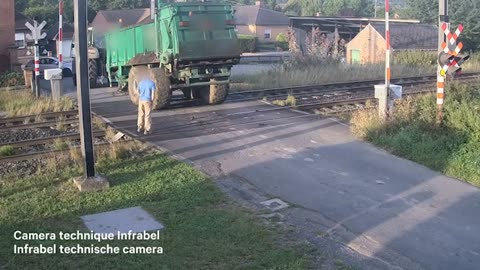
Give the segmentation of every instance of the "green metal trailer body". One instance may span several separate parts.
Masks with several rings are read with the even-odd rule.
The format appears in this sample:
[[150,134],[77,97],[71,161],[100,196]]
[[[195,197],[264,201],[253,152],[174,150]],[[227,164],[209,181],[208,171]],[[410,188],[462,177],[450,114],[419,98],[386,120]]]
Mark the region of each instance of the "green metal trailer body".
[[110,81],[121,84],[127,81],[131,68],[138,66],[159,67],[166,71],[171,80],[171,89],[191,88],[210,85],[212,81],[216,84],[228,84],[232,65],[238,63],[240,55],[233,19],[234,9],[229,5],[209,2],[163,3],[159,2],[155,18],[152,22],[107,33],[105,37],[106,53],[106,65]]

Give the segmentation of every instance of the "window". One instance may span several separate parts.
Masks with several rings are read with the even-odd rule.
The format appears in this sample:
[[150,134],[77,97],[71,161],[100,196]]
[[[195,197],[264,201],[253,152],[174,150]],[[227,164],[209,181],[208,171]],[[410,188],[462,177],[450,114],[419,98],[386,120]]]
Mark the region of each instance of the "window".
[[23,33],[16,33],[15,36],[15,42],[16,48],[17,46],[20,50],[21,49],[25,48],[25,34]]
[[264,32],[264,39],[271,39],[271,29],[265,29]]

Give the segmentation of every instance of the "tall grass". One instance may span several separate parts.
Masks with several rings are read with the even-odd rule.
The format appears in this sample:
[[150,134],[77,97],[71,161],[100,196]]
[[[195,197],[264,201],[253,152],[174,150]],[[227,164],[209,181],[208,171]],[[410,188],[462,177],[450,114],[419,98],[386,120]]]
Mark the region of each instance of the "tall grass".
[[[232,91],[236,91],[282,87],[299,86],[352,81],[361,80],[382,79],[385,75],[385,68],[384,63],[375,64],[355,65],[342,64],[338,59],[307,57],[294,57],[292,61],[283,65],[278,65],[276,68],[253,75],[237,75],[233,80],[231,86]],[[421,51],[404,51],[394,53],[393,57],[392,72],[392,78],[417,76],[422,75],[435,75],[437,67],[437,56],[435,52]],[[469,60],[462,65],[463,72],[480,72],[480,56],[472,54]]]
[[67,97],[62,97],[59,101],[55,101],[49,97],[44,97],[36,98],[32,95],[30,91],[26,90],[14,90],[12,91],[0,91],[0,111],[4,111],[8,116],[29,115],[35,115],[46,112],[55,112],[68,110],[72,110],[74,107],[74,101]]
[[442,126],[436,125],[436,98],[434,94],[430,94],[414,97],[410,96],[396,103],[394,115],[384,124],[378,117],[376,111],[368,110],[355,112],[352,116],[351,127],[354,134],[386,149],[398,155],[420,163],[451,176],[464,180],[480,187],[480,87],[455,84],[451,84],[446,90],[447,95],[444,107],[444,121]]

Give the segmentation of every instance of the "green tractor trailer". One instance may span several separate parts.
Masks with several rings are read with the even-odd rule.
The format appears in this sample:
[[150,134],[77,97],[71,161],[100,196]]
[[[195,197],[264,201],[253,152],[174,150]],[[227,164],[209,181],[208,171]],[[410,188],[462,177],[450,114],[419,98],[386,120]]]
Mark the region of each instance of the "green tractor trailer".
[[95,65],[100,61],[105,61],[105,66],[110,84],[118,83],[119,88],[127,90],[133,103],[138,104],[137,86],[141,77],[147,74],[156,84],[157,88],[154,95],[154,108],[160,109],[168,105],[174,90],[182,90],[185,97],[199,99],[208,104],[218,104],[223,102],[228,94],[231,69],[240,59],[240,52],[235,31],[234,20],[234,9],[229,4],[206,2],[190,2],[164,3],[160,0],[152,7],[153,15],[149,22],[107,33],[104,38],[106,54],[103,59],[97,59]]

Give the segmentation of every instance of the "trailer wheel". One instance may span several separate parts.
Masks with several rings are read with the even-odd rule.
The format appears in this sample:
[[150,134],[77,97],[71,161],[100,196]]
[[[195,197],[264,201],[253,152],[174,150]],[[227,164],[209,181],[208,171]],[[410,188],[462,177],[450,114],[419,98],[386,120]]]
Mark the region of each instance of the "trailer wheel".
[[[128,83],[128,90],[131,101],[136,105],[138,105],[138,102],[139,98],[137,89],[138,85],[139,74],[140,70],[139,67],[132,67],[129,72]],[[119,87],[121,87],[120,84],[122,83],[119,83]]]
[[164,69],[160,68],[153,68],[149,69],[150,73],[150,77],[155,84],[156,88],[154,92],[154,97],[153,108],[158,110],[163,108],[167,106],[170,102],[172,94],[170,87],[171,84],[170,79]]
[[90,88],[94,88],[97,87],[98,72],[97,65],[97,60],[93,59],[90,59],[89,62],[89,66],[88,64],[89,70],[88,74],[89,76],[89,80]]
[[220,104],[224,102],[228,94],[229,89],[229,85],[227,84],[215,84],[213,80],[212,83],[209,88],[199,89],[198,91],[200,94],[201,98],[206,104],[213,105]]

